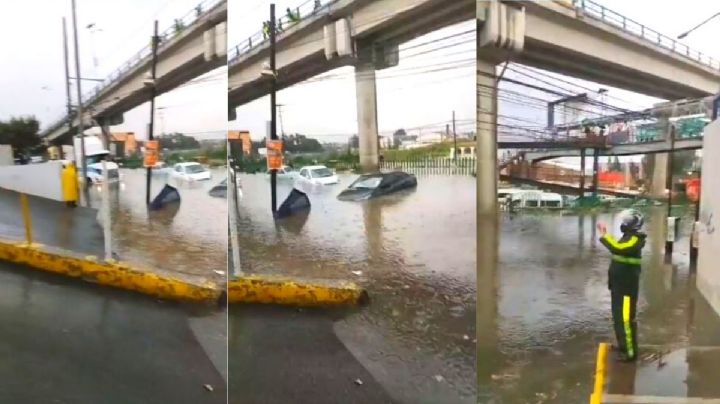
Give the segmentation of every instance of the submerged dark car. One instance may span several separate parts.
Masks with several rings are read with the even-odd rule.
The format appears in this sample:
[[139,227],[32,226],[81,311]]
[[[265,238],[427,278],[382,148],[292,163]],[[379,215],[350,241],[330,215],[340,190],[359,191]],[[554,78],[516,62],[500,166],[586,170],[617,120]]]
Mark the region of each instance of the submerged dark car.
[[338,195],[338,200],[349,201],[356,201],[368,199],[391,194],[402,190],[414,188],[418,185],[415,175],[397,171],[397,172],[368,174],[362,175],[356,180],[345,190]]

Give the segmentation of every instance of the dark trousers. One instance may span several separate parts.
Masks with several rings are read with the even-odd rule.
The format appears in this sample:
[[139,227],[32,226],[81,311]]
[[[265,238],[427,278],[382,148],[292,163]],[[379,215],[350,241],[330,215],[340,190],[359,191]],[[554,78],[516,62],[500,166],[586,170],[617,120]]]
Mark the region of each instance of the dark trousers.
[[637,334],[636,311],[638,291],[637,285],[634,287],[615,287],[610,290],[611,294],[611,306],[614,329],[617,341],[617,345],[620,352],[626,354],[628,358],[636,358],[638,351]]

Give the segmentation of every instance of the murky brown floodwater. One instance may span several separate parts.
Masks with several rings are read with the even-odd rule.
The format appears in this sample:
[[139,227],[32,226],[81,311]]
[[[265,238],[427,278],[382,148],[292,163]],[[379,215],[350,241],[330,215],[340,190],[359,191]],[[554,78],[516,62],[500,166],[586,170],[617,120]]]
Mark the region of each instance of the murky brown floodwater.
[[[586,403],[592,388],[597,344],[602,341],[614,342],[610,317],[610,297],[606,287],[609,255],[596,240],[595,225],[600,220],[612,225],[613,214],[585,215],[519,215],[505,216],[501,219],[500,264],[495,277],[497,281],[497,307],[494,318],[480,320],[496,326],[479,328],[480,341],[495,341],[479,348],[478,371],[480,379],[479,401],[494,403]],[[665,362],[672,364],[663,370],[677,377],[695,380],[695,391],[707,390],[712,384],[706,375],[704,384],[698,373],[710,374],[700,360],[688,362],[683,370],[685,346],[720,346],[720,321],[694,287],[694,279],[688,268],[688,237],[691,219],[685,218],[682,237],[676,245],[673,265],[664,264],[664,236],[662,228],[666,207],[646,210],[648,242],[645,248],[639,305],[639,341],[642,345],[662,345],[669,353]],[[635,384],[630,389],[622,387],[623,393],[670,395],[682,396],[687,392],[681,382],[666,383],[667,376],[652,374],[659,368],[646,356],[647,361],[629,369],[619,369],[614,379]],[[612,227],[617,232],[617,222]]]
[[[475,376],[475,206],[474,178],[458,176],[420,176],[416,190],[363,202],[339,202],[335,196],[357,176],[341,175],[341,184],[312,189],[309,195],[312,206],[309,215],[274,222],[270,213],[269,177],[262,175],[242,175],[243,198],[240,202],[239,229],[243,271],[253,273],[275,273],[302,277],[353,280],[366,287],[371,297],[371,305],[335,324],[335,331],[348,348],[379,380],[393,396],[405,402],[475,402],[476,381]],[[291,190],[292,182],[280,180],[278,200],[280,204]]]
[[[169,208],[148,214],[145,202],[145,169],[121,169],[121,184],[111,187],[113,251],[117,253],[122,261],[130,262],[155,271],[183,277],[196,282],[224,280],[224,276],[213,271],[227,271],[227,200],[208,196],[208,191],[226,177],[226,168],[212,169],[211,181],[189,182],[180,182],[164,175],[155,175],[152,180],[151,191],[153,197],[159,193],[166,182],[175,187],[180,191],[181,203],[175,208]],[[90,193],[91,206],[97,208],[101,207],[101,192],[99,187],[94,187]]]

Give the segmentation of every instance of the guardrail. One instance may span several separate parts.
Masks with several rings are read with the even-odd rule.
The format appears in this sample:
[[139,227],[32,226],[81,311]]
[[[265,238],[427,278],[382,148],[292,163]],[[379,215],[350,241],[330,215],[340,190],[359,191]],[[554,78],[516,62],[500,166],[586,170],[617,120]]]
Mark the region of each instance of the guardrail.
[[[109,75],[101,82],[91,90],[82,95],[83,104],[90,104],[99,96],[103,90],[116,81],[125,77],[136,67],[146,61],[152,54],[152,44],[150,41],[146,46],[136,53],[123,64]],[[158,52],[170,40],[186,30],[190,26],[205,15],[217,5],[227,0],[203,0],[191,10],[181,17],[174,20],[173,24],[158,34],[160,40],[158,46]],[[61,117],[48,126],[48,129],[53,129],[69,121],[72,117],[64,113]]]
[[698,51],[693,50],[686,45],[674,39],[660,33],[601,5],[590,0],[574,0],[575,7],[581,9],[585,15],[601,21],[667,49],[677,54],[685,57],[717,70],[720,70],[720,61],[713,58]]
[[[287,14],[287,10],[279,12],[286,15],[276,18],[276,33],[282,33],[285,29],[306,19],[312,17],[321,13],[328,9],[333,4],[339,0],[307,0],[289,11],[295,14],[295,21]],[[232,66],[238,61],[240,57],[261,45],[269,41],[269,34],[261,29],[234,46],[228,53],[233,55],[228,60],[228,65]]]

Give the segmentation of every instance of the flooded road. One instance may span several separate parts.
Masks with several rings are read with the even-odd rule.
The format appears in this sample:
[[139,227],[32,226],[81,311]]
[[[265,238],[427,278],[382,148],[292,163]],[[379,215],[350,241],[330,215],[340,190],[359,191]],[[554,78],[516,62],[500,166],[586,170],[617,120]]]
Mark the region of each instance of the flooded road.
[[[145,203],[146,178],[144,169],[121,169],[121,183],[111,187],[112,227],[112,246],[121,261],[128,262],[163,273],[181,277],[196,282],[212,281],[219,282],[224,280],[224,275],[214,271],[226,271],[227,231],[227,201],[223,198],[210,197],[208,191],[226,177],[226,168],[211,169],[212,177],[211,181],[182,182],[164,175],[154,174],[151,186],[151,196],[155,198],[166,182],[177,188],[182,199],[179,206],[169,207],[160,211],[148,213]],[[90,190],[90,207],[101,208],[101,189],[98,185]]]
[[[603,220],[617,235],[619,225],[612,214],[585,215],[531,214],[503,215],[501,221],[500,262],[497,274],[497,308],[494,319],[480,319],[483,323],[497,326],[478,329],[482,341],[495,341],[489,346],[479,346],[478,374],[480,378],[479,401],[491,403],[573,403],[586,402],[591,392],[597,345],[601,341],[614,342],[610,313],[610,296],[607,289],[607,271],[610,255],[596,240],[595,223]],[[643,259],[643,268],[638,309],[640,356],[644,345],[660,345],[673,354],[667,360],[674,364],[683,354],[685,346],[720,346],[720,321],[694,287],[694,278],[688,270],[689,228],[692,220],[685,214],[681,239],[676,243],[672,266],[664,263],[664,236],[662,226],[666,207],[645,210],[648,236]],[[649,378],[648,371],[653,365],[639,364],[637,370],[622,369],[616,373],[616,379],[636,385],[623,393],[678,395],[684,396],[682,380],[701,370],[671,366],[679,380],[669,384],[662,382],[665,378]],[[712,382],[705,380],[705,390]]]
[[[243,271],[249,273],[265,273],[289,275],[305,278],[340,279],[355,281],[367,289],[371,297],[369,306],[347,315],[333,324],[334,333],[396,401],[411,403],[474,403],[476,389],[475,366],[475,193],[474,178],[457,176],[419,176],[417,189],[365,202],[339,202],[335,196],[357,176],[340,174],[340,184],[307,190],[312,206],[309,214],[274,222],[270,213],[269,179],[264,175],[240,175],[244,198],[240,201],[239,232]],[[279,181],[278,202],[283,201],[292,188],[292,181]]]

